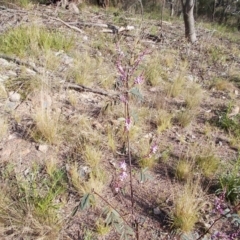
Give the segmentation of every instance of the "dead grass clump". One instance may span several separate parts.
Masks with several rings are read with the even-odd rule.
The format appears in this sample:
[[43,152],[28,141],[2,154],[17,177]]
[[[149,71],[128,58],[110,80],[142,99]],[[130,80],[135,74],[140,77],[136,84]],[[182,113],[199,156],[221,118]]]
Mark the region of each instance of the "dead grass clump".
[[59,116],[58,114],[54,114],[47,110],[42,108],[37,108],[34,116],[35,126],[32,130],[32,137],[37,141],[46,141],[51,144],[56,144],[59,142],[60,138],[60,123]]
[[180,73],[179,74],[173,81],[174,82],[169,83],[166,88],[167,90],[167,95],[170,97],[176,97],[183,93],[186,80],[185,80],[184,76]]
[[147,61],[144,71],[145,69],[145,76],[148,83],[152,86],[157,86],[161,84],[167,77],[167,76],[161,65],[161,56],[160,54],[156,54],[156,55],[151,56],[150,60]]
[[165,130],[170,128],[172,125],[172,121],[173,115],[165,110],[159,110],[156,115],[154,121],[157,127],[157,130],[159,133]]
[[173,201],[173,208],[171,214],[172,227],[179,229],[179,230],[184,233],[188,233],[192,231],[194,229],[195,225],[199,220],[200,216],[200,211],[202,207],[205,200],[204,195],[201,189],[199,181],[197,181],[189,180],[183,187],[183,188],[178,190]]
[[6,119],[2,118],[0,118],[0,141],[7,135],[8,129],[8,123]]
[[184,159],[183,159],[179,161],[178,162],[175,170],[175,174],[177,178],[181,181],[187,181],[192,175],[192,163]]
[[191,110],[185,109],[187,110],[184,110],[178,113],[175,118],[177,122],[180,126],[184,128],[190,125],[193,120],[195,116],[195,112]]
[[186,107],[189,109],[196,109],[201,103],[203,96],[203,92],[200,85],[199,85],[195,83],[190,83],[192,84],[188,84],[184,95],[185,100],[186,104]]
[[196,163],[199,168],[204,176],[208,178],[215,176],[220,167],[221,163],[219,158],[217,158],[214,154],[210,154],[208,155],[201,155],[196,157]]
[[80,196],[82,196],[88,193],[91,193],[94,188],[97,192],[98,192],[102,193],[105,186],[105,183],[107,178],[105,172],[101,166],[93,172],[90,168],[88,173],[82,170],[84,169],[80,170],[77,162],[75,162],[68,165],[67,164],[67,169],[68,175],[70,179],[69,179],[73,186],[76,190]]
[[217,78],[217,80],[216,78],[211,86],[212,89],[216,89],[218,91],[231,91],[235,88],[234,87],[233,83],[232,83],[228,80]]

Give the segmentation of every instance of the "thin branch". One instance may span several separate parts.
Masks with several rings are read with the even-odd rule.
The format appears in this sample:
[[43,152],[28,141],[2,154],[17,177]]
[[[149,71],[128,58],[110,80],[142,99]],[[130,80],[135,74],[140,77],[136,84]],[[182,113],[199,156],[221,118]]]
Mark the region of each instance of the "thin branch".
[[50,18],[50,19],[58,21],[62,23],[68,27],[74,30],[83,34],[84,32],[84,31],[75,26],[70,25],[64,21],[59,18],[51,17]]
[[81,91],[90,92],[105,96],[111,98],[119,98],[119,94],[110,94],[106,92],[101,90],[97,90],[87,87],[83,85],[77,84],[66,82],[64,88],[68,88],[73,89],[77,91]]
[[92,192],[105,202],[107,204],[118,213],[125,223],[131,228],[132,228],[132,227],[123,216],[115,207],[104,198],[98,193],[93,189]]
[[200,236],[200,237],[195,240],[201,240],[211,229],[218,221],[225,217],[230,213],[233,211],[235,211],[239,209],[240,205],[240,203],[238,203],[232,210],[231,212],[231,210],[227,212],[226,213],[221,215],[221,216],[214,220],[214,221],[209,228],[204,231]]
[[30,64],[26,62],[13,57],[7,56],[9,55],[1,54],[0,53],[0,58],[2,58],[8,61],[11,61],[19,65],[22,65],[27,67],[30,68],[37,73],[40,73],[39,70]]

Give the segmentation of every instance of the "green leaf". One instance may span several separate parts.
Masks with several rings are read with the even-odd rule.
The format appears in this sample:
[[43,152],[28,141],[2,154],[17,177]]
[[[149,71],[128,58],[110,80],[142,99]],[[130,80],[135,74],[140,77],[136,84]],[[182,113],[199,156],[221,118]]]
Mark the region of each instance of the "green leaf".
[[72,216],[72,217],[75,216],[75,215],[77,212],[79,208],[79,205],[78,205],[73,209]]
[[143,183],[152,178],[150,174],[147,172],[148,168],[147,167],[143,169],[142,169],[140,173],[140,177],[138,178],[140,178],[140,182]]
[[90,205],[90,200],[91,194],[88,193],[84,195],[81,200],[80,204],[80,208],[83,210],[89,207]]
[[143,100],[143,96],[142,95],[137,87],[134,87],[130,89],[129,92],[141,100]]

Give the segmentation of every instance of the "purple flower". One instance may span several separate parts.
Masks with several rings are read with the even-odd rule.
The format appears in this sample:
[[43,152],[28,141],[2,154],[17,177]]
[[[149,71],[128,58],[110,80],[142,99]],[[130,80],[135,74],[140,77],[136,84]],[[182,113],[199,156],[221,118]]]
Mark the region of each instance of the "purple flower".
[[141,74],[141,75],[137,77],[134,81],[135,84],[141,84],[144,80],[143,74]]
[[155,154],[157,152],[158,148],[157,144],[156,143],[152,146],[151,147],[151,151],[150,149],[151,153]]
[[123,66],[122,66],[120,61],[117,61],[117,68],[119,72],[121,77],[119,78],[123,81],[127,80],[126,79],[126,74],[124,69]]
[[126,178],[127,177],[127,173],[124,171],[120,174],[119,179],[119,180],[123,182]]
[[125,126],[128,132],[130,130],[131,126],[131,122],[130,118],[129,118],[125,120]]
[[127,100],[125,96],[124,95],[120,95],[120,100],[125,103],[127,102]]
[[123,169],[121,170],[126,171],[127,167],[126,163],[124,162],[126,161],[124,161],[120,163],[120,169]]

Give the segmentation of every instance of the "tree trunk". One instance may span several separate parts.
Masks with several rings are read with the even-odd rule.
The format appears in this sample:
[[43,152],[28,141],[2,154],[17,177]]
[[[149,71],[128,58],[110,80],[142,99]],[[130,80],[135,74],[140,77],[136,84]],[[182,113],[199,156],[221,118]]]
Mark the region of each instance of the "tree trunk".
[[193,43],[197,40],[196,36],[194,20],[194,14],[193,16],[194,10],[194,0],[181,0],[182,4],[183,14],[184,17],[185,33],[186,38],[192,43]]
[[213,5],[212,19],[213,23],[215,19],[216,8],[217,0],[214,0]]
[[170,16],[172,17],[174,14],[174,0],[170,0]]

